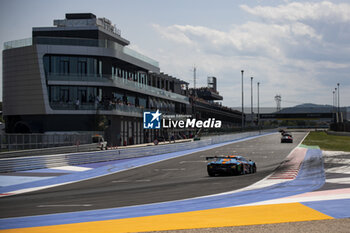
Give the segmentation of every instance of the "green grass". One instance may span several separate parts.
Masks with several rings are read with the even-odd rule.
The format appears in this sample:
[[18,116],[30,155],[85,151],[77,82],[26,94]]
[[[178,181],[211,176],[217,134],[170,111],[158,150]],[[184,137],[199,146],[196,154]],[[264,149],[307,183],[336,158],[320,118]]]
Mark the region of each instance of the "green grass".
[[343,136],[329,135],[324,132],[310,132],[308,136],[306,138],[302,143],[302,144],[310,146],[319,146],[322,150],[343,151],[349,151],[350,153],[350,137],[348,136]]

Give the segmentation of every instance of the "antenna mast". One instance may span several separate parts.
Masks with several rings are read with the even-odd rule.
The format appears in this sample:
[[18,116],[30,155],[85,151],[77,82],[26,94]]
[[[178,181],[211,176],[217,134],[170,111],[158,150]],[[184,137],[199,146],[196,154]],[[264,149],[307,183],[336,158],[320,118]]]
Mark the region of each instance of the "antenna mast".
[[281,109],[281,95],[279,94],[277,94],[274,98],[276,102],[277,106],[277,109],[275,110],[280,111]]
[[196,66],[194,66],[193,71],[194,87],[195,90],[196,87]]
[[193,74],[194,88],[194,95],[197,96],[196,93],[196,68],[195,64],[193,70]]

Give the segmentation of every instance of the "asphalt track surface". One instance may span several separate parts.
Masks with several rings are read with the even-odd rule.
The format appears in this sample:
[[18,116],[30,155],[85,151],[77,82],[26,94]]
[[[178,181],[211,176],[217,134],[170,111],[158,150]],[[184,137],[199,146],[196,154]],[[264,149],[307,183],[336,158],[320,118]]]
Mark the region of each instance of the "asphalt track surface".
[[[234,143],[220,147],[179,157],[156,163],[97,178],[80,182],[60,186],[30,193],[0,198],[0,218],[38,215],[45,214],[69,212],[146,204],[189,198],[236,190],[250,185],[262,179],[273,172],[293,149],[299,144],[306,134],[307,133],[293,133],[295,143],[280,143],[280,134],[268,135],[245,141]],[[229,154],[241,155],[256,162],[258,173],[236,176],[227,176],[209,177],[206,170],[206,157],[210,156],[231,155]]]

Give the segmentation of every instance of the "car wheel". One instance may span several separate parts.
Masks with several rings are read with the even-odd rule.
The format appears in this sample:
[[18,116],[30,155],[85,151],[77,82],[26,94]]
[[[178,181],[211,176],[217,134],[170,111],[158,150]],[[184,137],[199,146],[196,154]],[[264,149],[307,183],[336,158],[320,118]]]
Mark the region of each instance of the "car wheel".
[[241,174],[244,175],[245,173],[244,169],[244,165],[242,163],[241,168]]
[[208,171],[208,175],[212,177],[215,176],[215,173],[211,171]]
[[241,173],[241,167],[237,165],[236,168],[236,175],[240,175]]
[[256,165],[254,163],[253,169],[253,173],[256,173],[257,169],[256,170]]

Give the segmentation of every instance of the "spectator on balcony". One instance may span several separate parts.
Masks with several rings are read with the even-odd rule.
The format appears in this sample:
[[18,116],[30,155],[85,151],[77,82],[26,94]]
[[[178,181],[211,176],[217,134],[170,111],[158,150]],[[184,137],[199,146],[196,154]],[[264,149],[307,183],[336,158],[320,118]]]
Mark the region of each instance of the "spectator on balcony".
[[128,99],[125,93],[123,96],[123,103],[124,105],[128,105]]
[[99,105],[100,102],[99,99],[98,95],[95,99],[94,105],[96,110],[97,109]]
[[115,102],[111,99],[109,99],[109,108],[107,109],[111,110],[115,109]]
[[80,101],[78,97],[75,103],[75,107],[77,111],[78,110],[80,105]]
[[108,98],[105,96],[103,96],[102,100],[103,108],[104,110],[108,110],[109,108],[109,98]]

